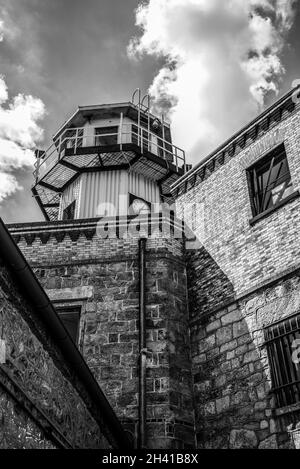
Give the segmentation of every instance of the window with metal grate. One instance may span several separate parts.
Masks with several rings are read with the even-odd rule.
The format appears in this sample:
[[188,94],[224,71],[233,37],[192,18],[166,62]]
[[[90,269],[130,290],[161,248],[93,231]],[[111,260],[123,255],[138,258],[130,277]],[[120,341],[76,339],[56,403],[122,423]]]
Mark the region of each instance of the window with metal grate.
[[300,313],[294,316],[265,328],[265,342],[267,349],[271,372],[272,386],[272,391],[275,395],[278,407],[284,407],[300,401]]

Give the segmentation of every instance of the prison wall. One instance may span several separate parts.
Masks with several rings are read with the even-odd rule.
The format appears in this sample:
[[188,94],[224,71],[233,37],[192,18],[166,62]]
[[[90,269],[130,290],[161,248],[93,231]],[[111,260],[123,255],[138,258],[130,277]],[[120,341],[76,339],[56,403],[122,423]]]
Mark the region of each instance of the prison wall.
[[[271,112],[264,114],[218,151],[175,189],[178,216],[185,219],[187,225],[197,237],[189,236],[186,255],[193,376],[196,419],[197,445],[202,448],[257,448],[294,447],[297,443],[298,405],[279,408],[274,396],[270,374],[270,360],[265,342],[265,329],[275,322],[291,317],[299,311],[299,278],[300,256],[299,252],[300,206],[299,192],[300,184],[300,123],[299,106],[290,99],[281,103]],[[293,187],[293,194],[280,207],[254,218],[251,205],[247,174],[248,168],[281,144],[285,146]]]
[[[289,102],[287,107],[280,110],[272,119],[267,117],[232,142],[206,164],[198,170],[197,175],[191,178],[184,193],[178,195],[177,202],[178,217],[183,217],[195,234],[208,255],[212,258],[231,283],[236,294],[244,293],[264,282],[288,270],[299,267],[300,262],[299,239],[300,219],[299,215],[300,201],[299,194],[300,182],[300,111],[295,104]],[[255,221],[252,214],[247,175],[247,169],[282,143],[285,147],[293,188],[293,195],[285,205]]]
[[65,362],[60,346],[45,326],[37,309],[32,306],[10,269],[1,257],[0,264],[0,449],[27,449],[82,448],[97,449],[113,447],[108,438],[109,428],[101,425],[95,416],[102,410],[97,408],[75,370]]
[[[114,237],[104,239],[100,236],[96,220],[78,220],[67,222],[51,222],[10,226],[11,233],[56,307],[81,307],[78,346],[88,365],[122,423],[136,441],[138,428],[139,324],[139,236],[126,238]],[[188,326],[186,278],[186,270],[183,258],[184,243],[182,239],[176,239],[162,234],[146,240],[146,323],[147,345],[146,383],[147,419],[147,448],[186,448],[194,446],[194,411],[193,407],[190,350]]]

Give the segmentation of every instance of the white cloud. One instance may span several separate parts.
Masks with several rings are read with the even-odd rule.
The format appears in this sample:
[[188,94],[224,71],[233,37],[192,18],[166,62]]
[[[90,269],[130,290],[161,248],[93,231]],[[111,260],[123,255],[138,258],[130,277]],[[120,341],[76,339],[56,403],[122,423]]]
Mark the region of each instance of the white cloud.
[[22,188],[18,183],[16,179],[13,175],[5,173],[0,171],[0,204],[7,197],[11,195],[17,191],[17,190],[21,190]]
[[45,112],[44,104],[38,99],[31,96],[18,95],[9,102],[8,90],[3,77],[0,77],[0,203],[6,198],[21,188],[16,179],[11,173],[15,170],[33,166],[35,160],[34,153],[34,148],[36,143],[42,140],[43,136],[43,131],[37,123],[44,116]]
[[43,116],[45,111],[44,105],[41,100],[38,99],[31,96],[26,96],[19,94],[12,101],[7,108],[0,107],[0,138],[6,138],[28,148],[33,148],[36,142],[42,140],[43,132],[37,123]]
[[[22,189],[16,178],[16,171],[25,168],[32,168],[35,161],[34,153],[34,149],[37,143],[41,142],[43,138],[43,131],[38,122],[45,116],[45,106],[41,100],[30,95],[19,94],[9,100],[8,88],[0,69],[0,204],[7,197]],[[21,31],[12,20],[7,8],[1,8],[0,31],[0,42],[6,41],[10,42],[21,36]]]
[[149,91],[154,99],[154,112],[168,112],[172,121],[173,133],[178,144],[188,151],[194,161],[198,160],[253,116],[263,106],[266,94],[270,92],[278,93],[278,81],[284,72],[284,68],[280,60],[287,34],[293,24],[295,0],[148,0],[136,9],[136,24],[140,30],[140,37],[133,38],[128,47],[129,56],[139,58],[146,54],[165,58],[166,63],[154,79]]

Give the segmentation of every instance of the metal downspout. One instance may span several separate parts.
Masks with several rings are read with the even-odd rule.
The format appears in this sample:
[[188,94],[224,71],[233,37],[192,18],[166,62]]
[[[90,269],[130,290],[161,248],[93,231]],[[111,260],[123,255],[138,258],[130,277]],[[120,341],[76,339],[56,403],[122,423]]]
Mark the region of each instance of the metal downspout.
[[146,347],[146,329],[145,306],[145,286],[146,268],[145,257],[146,239],[144,238],[139,239],[139,312],[139,410],[138,414],[139,419],[138,424],[138,448],[142,449],[146,447],[146,357],[147,350]]

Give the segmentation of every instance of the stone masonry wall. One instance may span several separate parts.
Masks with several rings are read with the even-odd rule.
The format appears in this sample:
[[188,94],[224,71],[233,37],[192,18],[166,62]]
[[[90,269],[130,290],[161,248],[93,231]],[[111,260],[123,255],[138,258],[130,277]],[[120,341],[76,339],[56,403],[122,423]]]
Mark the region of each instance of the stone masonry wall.
[[53,449],[57,447],[44,435],[42,431],[30,417],[28,414],[24,413],[23,409],[15,402],[11,398],[0,386],[0,404],[1,408],[0,419],[0,449]]
[[[79,347],[89,366],[115,411],[127,429],[136,437],[138,409],[138,338],[139,296],[138,239],[101,239],[96,235],[95,226],[79,231],[77,225],[44,224],[11,227],[11,231],[23,252],[52,301],[58,306],[77,305],[81,307]],[[148,447],[182,448],[194,445],[194,415],[192,401],[191,369],[187,307],[186,272],[183,256],[183,240],[159,238],[146,240],[146,295],[147,359],[147,427]]]
[[98,424],[90,412],[91,405],[81,386],[74,370],[70,370],[63,360],[59,347],[46,329],[38,314],[25,299],[23,292],[1,259],[0,260],[0,419],[0,447],[13,449],[18,448],[49,448],[53,447],[74,448],[107,448],[111,446]]
[[300,311],[300,272],[285,280],[278,281],[275,285],[260,290],[226,307],[193,322],[191,326],[192,355],[196,413],[196,425],[198,448],[295,448],[293,440],[300,421],[300,404],[280,409],[276,408],[275,400],[271,392],[270,368],[264,338],[263,328],[281,319],[286,318]]

